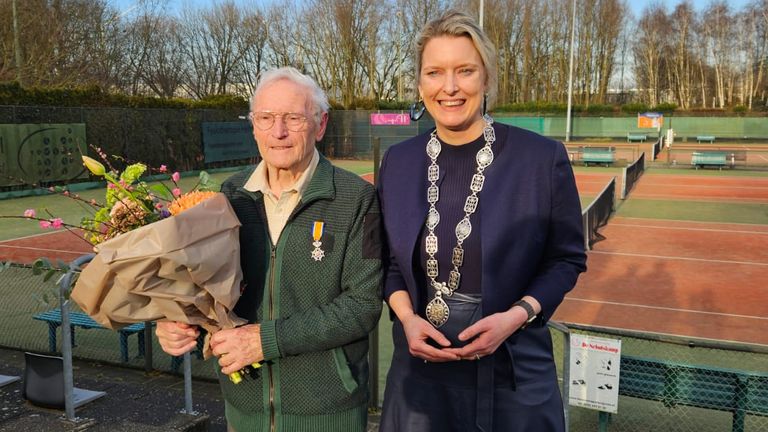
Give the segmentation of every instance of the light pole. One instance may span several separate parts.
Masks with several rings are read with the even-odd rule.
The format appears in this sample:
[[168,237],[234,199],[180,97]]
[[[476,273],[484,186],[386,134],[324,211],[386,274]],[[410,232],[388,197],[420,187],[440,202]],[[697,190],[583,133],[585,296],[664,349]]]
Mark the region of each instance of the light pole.
[[484,0],[480,0],[479,3],[479,26],[481,30],[483,29],[484,21]]
[[22,81],[23,77],[22,72],[22,58],[20,42],[19,36],[18,21],[17,1],[13,0],[12,3],[13,39],[15,56],[16,76],[19,85],[22,85]]
[[566,123],[566,127],[565,142],[570,142],[571,128],[572,94],[573,66],[574,52],[575,29],[576,0],[573,0],[572,5],[572,15],[570,47],[569,73],[568,88],[567,116]]

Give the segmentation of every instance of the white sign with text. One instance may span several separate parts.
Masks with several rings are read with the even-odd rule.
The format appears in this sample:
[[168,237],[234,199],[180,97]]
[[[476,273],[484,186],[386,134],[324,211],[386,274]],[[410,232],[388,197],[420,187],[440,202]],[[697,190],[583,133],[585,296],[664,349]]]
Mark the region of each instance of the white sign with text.
[[621,340],[603,338],[571,333],[569,405],[616,413],[618,404],[621,349]]

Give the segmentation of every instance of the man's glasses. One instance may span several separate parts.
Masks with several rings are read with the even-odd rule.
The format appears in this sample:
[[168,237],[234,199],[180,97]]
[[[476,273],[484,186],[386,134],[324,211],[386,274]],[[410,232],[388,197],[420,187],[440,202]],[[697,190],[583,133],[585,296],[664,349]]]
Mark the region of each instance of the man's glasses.
[[285,125],[288,130],[295,132],[299,132],[304,129],[307,119],[306,115],[290,112],[276,113],[265,111],[259,112],[249,112],[248,117],[252,124],[261,130],[269,130],[274,125],[276,117],[282,117]]

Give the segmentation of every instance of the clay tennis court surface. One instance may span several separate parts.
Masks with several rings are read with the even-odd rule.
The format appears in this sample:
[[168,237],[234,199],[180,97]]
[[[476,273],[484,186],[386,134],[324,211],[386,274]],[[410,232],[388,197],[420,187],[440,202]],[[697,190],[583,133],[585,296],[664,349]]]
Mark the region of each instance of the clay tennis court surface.
[[[566,298],[553,319],[558,321],[693,337],[768,345],[768,206],[766,206],[766,225],[717,223],[613,217],[600,233],[606,237],[589,252],[588,272],[582,275],[577,286]],[[735,202],[768,203],[768,179],[757,177],[721,177],[645,174],[630,195],[630,199],[661,199],[680,200],[680,206],[688,199],[720,201],[726,206]],[[29,264],[41,256],[69,261],[92,250],[82,239],[68,232],[54,232],[25,238],[0,242],[0,261],[9,260]],[[577,173],[577,183],[581,194],[595,196],[615,174]]]
[[[707,223],[687,221],[614,217],[599,231],[606,239],[596,243],[589,253],[588,272],[581,276],[576,287],[566,298],[553,319],[559,321],[692,337],[768,345],[768,210],[766,204],[766,224]],[[659,199],[678,200],[683,207],[687,201],[722,202],[725,207],[737,203],[768,203],[768,179],[761,177],[717,177],[686,175],[666,175],[645,173],[630,194],[630,200]],[[580,189],[584,183],[589,187],[600,178],[578,176]]]

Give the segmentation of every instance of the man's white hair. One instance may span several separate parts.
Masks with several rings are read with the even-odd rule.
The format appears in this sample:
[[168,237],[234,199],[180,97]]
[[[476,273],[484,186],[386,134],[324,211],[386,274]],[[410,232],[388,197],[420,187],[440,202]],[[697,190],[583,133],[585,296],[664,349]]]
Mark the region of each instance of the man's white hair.
[[307,75],[292,67],[281,67],[263,72],[255,89],[250,101],[251,110],[253,108],[257,94],[263,87],[281,80],[287,80],[307,89],[309,94],[310,100],[314,107],[313,111],[316,119],[319,123],[322,114],[327,113],[330,107],[326,94],[319,86],[314,79]]

